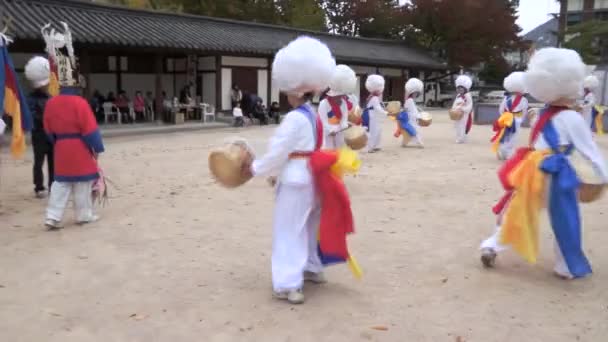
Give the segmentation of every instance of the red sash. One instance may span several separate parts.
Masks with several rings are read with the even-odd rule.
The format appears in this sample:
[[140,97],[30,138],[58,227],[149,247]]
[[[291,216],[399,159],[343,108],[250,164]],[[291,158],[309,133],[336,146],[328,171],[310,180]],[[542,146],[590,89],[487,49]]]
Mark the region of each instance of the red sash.
[[347,96],[339,95],[341,96],[336,96],[332,97],[328,96],[327,99],[333,113],[335,117],[341,120],[343,114],[341,110],[341,103],[344,98],[345,101],[346,97]]

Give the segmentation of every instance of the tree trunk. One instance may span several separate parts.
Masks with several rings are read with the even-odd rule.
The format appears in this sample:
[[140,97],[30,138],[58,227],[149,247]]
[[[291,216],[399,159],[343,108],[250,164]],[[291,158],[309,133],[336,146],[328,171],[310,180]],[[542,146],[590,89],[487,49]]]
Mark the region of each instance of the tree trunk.
[[567,24],[567,13],[568,1],[566,0],[558,0],[560,3],[560,11],[558,19],[559,19],[558,34],[558,46],[561,47],[563,46]]

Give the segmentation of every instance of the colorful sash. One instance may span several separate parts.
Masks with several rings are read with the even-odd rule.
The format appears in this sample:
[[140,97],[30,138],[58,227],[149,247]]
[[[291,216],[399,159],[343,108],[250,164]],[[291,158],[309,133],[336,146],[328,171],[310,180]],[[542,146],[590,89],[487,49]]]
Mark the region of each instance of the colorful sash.
[[520,103],[522,99],[522,95],[518,94],[514,101],[510,95],[507,100],[506,107],[507,111],[503,112],[500,116],[494,123],[493,130],[496,134],[491,138],[493,152],[497,153],[500,145],[512,137],[516,132],[517,127],[515,123],[515,116],[514,110]]
[[415,127],[409,123],[409,114],[405,111],[401,111],[396,118],[397,125],[397,129],[394,135],[394,136],[398,138],[401,134],[406,133],[413,137],[415,137],[417,133]]
[[343,115],[341,107],[342,100],[346,100],[346,96],[337,96],[333,97],[327,96],[327,100],[331,108],[331,109],[328,113],[328,122],[333,125],[339,125]]
[[[545,200],[545,176],[551,176],[548,204],[549,215],[554,234],[570,272],[575,277],[582,277],[592,272],[581,246],[581,227],[577,196],[579,181],[573,168],[567,158],[574,148],[571,144],[564,151],[560,147],[558,134],[550,119],[564,109],[563,107],[549,107],[544,110],[532,131],[530,139],[530,147],[519,149],[514,157],[505,163],[499,172],[499,177],[507,192],[495,208],[494,213],[504,213],[500,239],[501,243],[512,246],[517,253],[530,263],[535,263],[538,255],[539,215]],[[541,132],[550,149],[545,151],[536,151],[531,148]]]
[[[469,114],[467,120],[465,132],[465,134],[468,134],[470,131],[472,127],[473,119],[473,109],[467,114]],[[457,96],[460,97],[466,104],[466,96],[463,94],[461,94]]]
[[347,262],[355,277],[360,278],[362,274],[360,267],[353,256],[349,254],[347,246],[347,235],[354,232],[354,222],[349,195],[341,177],[346,173],[356,173],[360,166],[360,161],[354,151],[347,149],[342,149],[335,151],[321,151],[323,140],[323,128],[318,115],[314,115],[309,106],[305,105],[296,109],[305,115],[312,124],[316,139],[314,151],[293,153],[289,158],[302,157],[308,157],[310,167],[315,183],[315,187],[321,203],[321,210],[317,248],[322,265],[328,265],[336,263]]

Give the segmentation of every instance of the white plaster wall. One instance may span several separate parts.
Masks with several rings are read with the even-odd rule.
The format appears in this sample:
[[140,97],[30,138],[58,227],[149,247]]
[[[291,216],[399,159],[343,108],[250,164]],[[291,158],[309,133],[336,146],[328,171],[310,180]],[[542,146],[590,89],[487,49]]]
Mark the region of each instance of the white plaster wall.
[[91,74],[89,79],[91,94],[97,89],[102,95],[107,96],[109,92],[114,92],[115,95],[117,95],[117,91],[116,86],[117,78],[115,74],[101,74],[95,73],[97,74]]
[[222,65],[234,66],[253,67],[261,67],[263,68],[268,66],[268,60],[264,58],[239,57],[227,56],[222,56],[221,59]]
[[276,87],[275,83],[271,81],[271,100],[270,98],[271,103],[274,102],[279,102],[280,98],[280,91],[278,87]]
[[222,68],[221,73],[221,97],[222,101],[221,106],[221,110],[230,110],[231,105],[230,92],[232,81],[232,69],[228,68]]
[[132,98],[134,97],[136,91],[141,91],[145,95],[147,91],[155,92],[155,74],[122,74],[122,90],[126,91],[129,97]]
[[266,105],[270,105],[267,103],[268,99],[268,71],[266,70],[258,70],[258,74],[257,78],[258,80],[257,93],[260,98],[262,98],[263,102]]

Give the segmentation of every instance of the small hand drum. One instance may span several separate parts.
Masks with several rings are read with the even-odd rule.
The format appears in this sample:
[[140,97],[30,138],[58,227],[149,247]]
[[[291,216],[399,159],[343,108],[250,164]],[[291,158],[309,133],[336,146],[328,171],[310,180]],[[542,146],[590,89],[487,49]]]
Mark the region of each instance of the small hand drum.
[[464,115],[464,111],[459,107],[457,107],[449,110],[448,112],[451,120],[456,121],[460,120],[462,119]]
[[578,177],[581,182],[578,193],[579,201],[583,203],[589,203],[598,200],[602,195],[606,186],[601,179],[596,173],[590,163],[582,157],[575,155],[570,160],[576,172]]
[[252,158],[253,156],[249,148],[248,149],[245,143],[231,143],[221,148],[212,151],[209,155],[209,169],[214,178],[223,186],[229,188],[235,188],[242,185],[251,179],[251,176],[243,176],[242,169],[244,161],[243,154],[247,155]]
[[353,124],[359,124],[361,119],[362,111],[360,107],[358,106],[354,106],[352,110],[348,113],[348,121]]
[[432,116],[430,113],[426,112],[422,112],[420,115],[420,117],[418,120],[418,124],[422,127],[427,127],[431,125],[432,121]]
[[350,147],[353,150],[359,150],[364,148],[367,144],[368,138],[366,132],[364,128],[360,126],[352,126],[344,131],[344,138],[346,145]]
[[400,113],[401,111],[401,102],[399,101],[391,101],[387,103],[386,107],[386,111],[387,111],[389,115],[396,115]]

